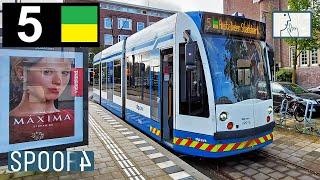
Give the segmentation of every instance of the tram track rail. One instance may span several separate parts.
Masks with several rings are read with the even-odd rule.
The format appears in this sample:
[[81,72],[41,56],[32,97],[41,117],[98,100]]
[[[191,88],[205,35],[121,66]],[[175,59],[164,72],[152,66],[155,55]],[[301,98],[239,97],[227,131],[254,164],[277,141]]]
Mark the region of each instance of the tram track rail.
[[[229,179],[238,179],[233,176],[229,173],[243,173],[243,170],[235,168],[241,163],[246,168],[253,168],[253,164],[265,164],[269,162],[275,163],[275,166],[280,166],[289,167],[288,171],[297,170],[304,171],[310,175],[320,176],[320,173],[311,169],[305,167],[301,165],[297,164],[273,154],[267,152],[263,150],[259,150],[231,157],[229,157],[218,159],[212,159],[195,157],[185,156],[180,157],[185,161],[204,174],[213,179],[220,179],[224,180]],[[246,164],[242,161],[251,161],[251,163]],[[228,164],[228,161],[233,161],[233,163]],[[283,173],[285,176],[285,172],[280,172],[278,173]],[[230,171],[231,168],[235,171]],[[275,170],[277,168],[272,168]]]

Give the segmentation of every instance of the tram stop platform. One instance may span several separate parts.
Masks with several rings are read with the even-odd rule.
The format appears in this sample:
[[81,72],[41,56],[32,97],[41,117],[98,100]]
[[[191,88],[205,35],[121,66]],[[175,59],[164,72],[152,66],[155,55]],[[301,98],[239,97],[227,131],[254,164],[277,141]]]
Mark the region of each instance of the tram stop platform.
[[86,150],[87,151],[94,151],[94,156],[95,162],[94,166],[95,170],[91,172],[73,173],[75,172],[51,173],[53,172],[43,173],[28,172],[14,173],[7,172],[7,166],[0,166],[0,180],[15,178],[16,179],[31,180],[46,179],[50,180],[89,179],[113,180],[116,179],[157,179],[161,180],[170,179],[210,179],[189,165],[157,143],[148,137],[108,111],[96,103],[90,102],[89,105],[89,145],[67,149],[78,151]]

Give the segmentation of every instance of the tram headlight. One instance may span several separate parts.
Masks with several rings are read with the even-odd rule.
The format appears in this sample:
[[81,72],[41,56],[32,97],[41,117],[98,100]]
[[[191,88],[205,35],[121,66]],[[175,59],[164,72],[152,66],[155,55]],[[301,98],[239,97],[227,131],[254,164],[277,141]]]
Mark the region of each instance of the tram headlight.
[[272,106],[269,106],[267,112],[268,110],[269,115],[270,114],[274,111],[273,110]]
[[226,112],[222,112],[219,117],[220,120],[223,121],[227,120],[228,118],[228,114]]

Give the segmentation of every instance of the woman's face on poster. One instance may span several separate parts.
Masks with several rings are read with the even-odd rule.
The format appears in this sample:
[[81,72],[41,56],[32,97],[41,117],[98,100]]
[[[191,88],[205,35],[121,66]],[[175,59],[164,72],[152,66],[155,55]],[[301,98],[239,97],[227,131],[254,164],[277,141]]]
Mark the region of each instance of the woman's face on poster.
[[26,84],[28,88],[29,93],[33,96],[46,101],[51,100],[55,100],[62,94],[69,82],[70,78],[71,65],[71,61],[69,60],[57,58],[43,58],[35,64],[30,67],[27,67],[27,79]]

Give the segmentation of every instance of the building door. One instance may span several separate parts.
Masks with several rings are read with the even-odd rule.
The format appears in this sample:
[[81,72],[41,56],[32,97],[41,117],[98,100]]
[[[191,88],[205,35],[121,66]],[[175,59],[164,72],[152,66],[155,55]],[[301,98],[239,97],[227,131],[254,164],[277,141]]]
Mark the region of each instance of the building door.
[[161,130],[162,139],[168,142],[172,142],[173,134],[173,81],[173,50],[171,47],[170,49],[162,50],[161,53],[161,60],[162,88],[162,98],[161,96],[162,102],[162,114],[161,122],[162,132]]

